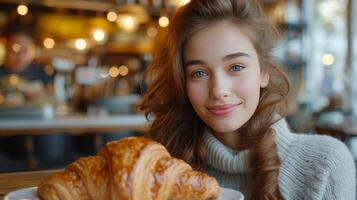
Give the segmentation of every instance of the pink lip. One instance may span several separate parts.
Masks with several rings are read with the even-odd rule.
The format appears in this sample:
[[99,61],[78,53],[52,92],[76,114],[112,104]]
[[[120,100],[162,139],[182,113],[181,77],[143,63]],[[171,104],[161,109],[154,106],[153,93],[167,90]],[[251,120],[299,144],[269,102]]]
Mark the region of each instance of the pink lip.
[[214,115],[219,116],[223,116],[228,114],[233,111],[236,107],[238,107],[241,103],[237,104],[232,104],[220,105],[207,107],[207,110]]

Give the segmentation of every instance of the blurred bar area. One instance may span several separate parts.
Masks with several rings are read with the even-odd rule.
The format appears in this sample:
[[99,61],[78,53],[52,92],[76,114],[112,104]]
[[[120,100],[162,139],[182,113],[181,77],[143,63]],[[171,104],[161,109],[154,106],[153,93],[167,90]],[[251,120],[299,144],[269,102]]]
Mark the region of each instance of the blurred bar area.
[[[108,141],[145,133],[150,126],[143,113],[136,108],[146,90],[145,71],[158,43],[163,42],[162,38],[170,21],[170,16],[175,9],[189,2],[189,0],[0,0],[0,172],[8,172],[62,168],[79,157],[94,154]],[[280,37],[274,53],[290,77],[292,89],[289,100],[290,106],[287,120],[295,132],[326,134],[339,138],[346,143],[357,161],[357,0],[260,0],[267,15],[280,31]]]

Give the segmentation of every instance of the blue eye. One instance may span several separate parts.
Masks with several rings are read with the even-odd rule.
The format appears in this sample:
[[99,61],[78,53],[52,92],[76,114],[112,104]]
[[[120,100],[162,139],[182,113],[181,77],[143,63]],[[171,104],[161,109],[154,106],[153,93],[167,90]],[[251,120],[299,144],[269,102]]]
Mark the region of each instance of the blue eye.
[[208,74],[203,71],[197,71],[193,73],[192,72],[192,77],[195,78],[199,78],[203,77],[207,75]]
[[234,72],[238,72],[244,69],[244,67],[240,65],[232,65],[230,69],[230,71]]

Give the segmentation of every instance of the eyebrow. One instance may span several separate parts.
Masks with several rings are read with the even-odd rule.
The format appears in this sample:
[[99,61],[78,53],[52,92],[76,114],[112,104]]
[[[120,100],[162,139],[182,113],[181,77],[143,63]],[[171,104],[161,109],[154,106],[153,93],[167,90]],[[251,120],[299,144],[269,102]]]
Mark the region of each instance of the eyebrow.
[[[250,55],[246,53],[240,52],[236,52],[238,53],[229,54],[223,57],[222,60],[223,61],[225,61],[233,59],[239,57],[250,57]],[[186,67],[190,65],[201,65],[205,64],[205,62],[200,60],[191,60],[187,62],[183,65]]]
[[230,60],[237,57],[250,57],[250,55],[246,53],[241,52],[237,52],[237,53],[230,54],[223,57],[222,60],[225,61]]

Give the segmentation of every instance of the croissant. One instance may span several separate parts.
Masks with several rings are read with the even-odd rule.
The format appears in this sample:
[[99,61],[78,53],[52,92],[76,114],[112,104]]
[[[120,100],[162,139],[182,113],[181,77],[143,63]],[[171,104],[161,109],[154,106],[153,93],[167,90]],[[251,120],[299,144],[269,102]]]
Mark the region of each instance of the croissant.
[[192,170],[191,166],[182,160],[171,157],[163,145],[149,139],[141,137],[130,137],[120,140],[107,143],[105,147],[95,156],[81,158],[67,166],[64,171],[58,172],[42,181],[39,186],[37,192],[38,196],[43,200],[204,200],[217,198],[220,192],[220,187],[215,179],[201,172]]

